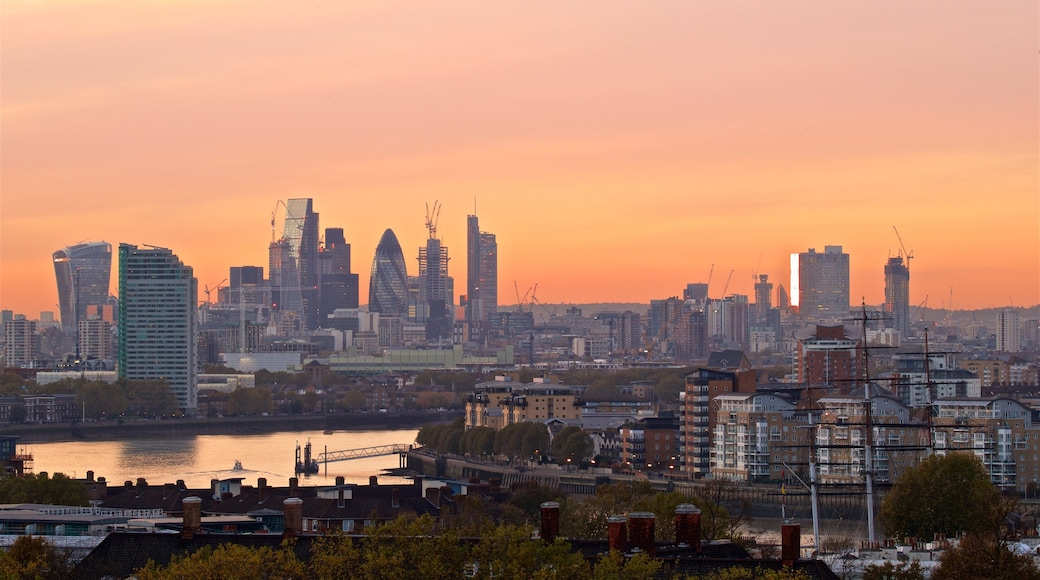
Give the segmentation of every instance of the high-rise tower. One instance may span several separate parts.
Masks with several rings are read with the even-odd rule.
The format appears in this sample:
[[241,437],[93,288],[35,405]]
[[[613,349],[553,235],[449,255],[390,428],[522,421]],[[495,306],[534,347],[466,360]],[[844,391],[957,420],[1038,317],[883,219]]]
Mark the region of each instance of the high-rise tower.
[[432,209],[427,206],[426,226],[429,234],[425,247],[420,247],[418,259],[419,293],[421,311],[417,319],[425,321],[425,336],[427,340],[452,339],[452,334],[454,293],[453,280],[448,274],[449,255],[448,250],[437,236],[437,224],[440,208],[439,202],[435,202]]
[[117,346],[117,368],[120,378],[135,380],[163,379],[169,384],[181,409],[190,414],[197,408],[197,356],[196,335],[197,283],[191,267],[183,264],[171,250],[152,246],[139,247],[128,244],[119,244],[119,334]]
[[497,310],[497,242],[495,234],[480,231],[477,215],[469,215],[467,219],[467,294],[466,317],[471,322],[488,322]]
[[810,320],[841,320],[848,315],[850,307],[849,273],[850,269],[849,254],[842,252],[842,246],[825,246],[824,253],[818,253],[813,249],[792,256],[792,299],[797,298],[800,317]]
[[404,316],[407,310],[407,271],[402,249],[392,229],[387,229],[383,234],[376,248],[371,272],[368,305],[369,311],[389,315]]
[[61,322],[66,333],[75,334],[78,320],[86,320],[88,307],[104,305],[108,302],[112,259],[112,248],[110,243],[100,242],[85,242],[61,249],[52,254],[57,284]]
[[[318,327],[319,294],[319,265],[318,261],[319,241],[319,214],[313,211],[313,201],[309,198],[296,198],[287,200],[283,233],[283,239],[287,241],[295,267],[295,279],[289,278],[283,272],[282,281],[285,289],[294,295],[298,292],[305,326],[311,330]],[[283,303],[290,303],[283,298]]]
[[320,305],[319,314],[321,327],[325,325],[329,316],[337,309],[356,309],[359,305],[358,275],[351,272],[351,247],[346,243],[343,228],[326,228],[323,246],[318,256],[320,267]]
[[998,351],[1007,352],[1021,352],[1021,346],[1020,315],[1018,310],[1009,309],[998,312],[997,319],[996,347]]
[[884,308],[886,316],[890,318],[888,325],[900,332],[903,337],[908,336],[910,331],[910,318],[909,285],[910,281],[909,262],[904,265],[903,256],[889,258],[884,270],[885,274],[885,301]]

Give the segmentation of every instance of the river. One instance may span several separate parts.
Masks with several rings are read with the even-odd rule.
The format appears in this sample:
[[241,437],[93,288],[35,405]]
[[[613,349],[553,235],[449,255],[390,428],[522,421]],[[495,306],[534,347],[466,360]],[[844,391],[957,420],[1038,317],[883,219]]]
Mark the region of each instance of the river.
[[[412,444],[418,431],[414,429],[397,430],[337,431],[327,434],[321,431],[298,431],[251,435],[215,435],[142,437],[126,440],[21,444],[18,448],[34,456],[33,472],[62,473],[75,478],[83,478],[92,470],[95,478],[104,477],[109,485],[121,485],[124,481],[145,478],[149,484],[156,485],[184,480],[187,486],[195,488],[209,487],[211,479],[242,477],[245,484],[255,485],[258,477],[267,478],[268,485],[285,486],[294,474],[296,444],[303,446],[310,439],[313,454],[394,444]],[[300,476],[300,485],[324,485],[334,483],[336,476],[343,476],[348,483],[366,484],[371,475],[380,475],[380,481],[401,484],[405,479],[381,475],[382,470],[399,467],[398,455],[379,457],[333,462],[322,466],[319,474]],[[234,470],[236,459],[242,466],[242,470]]]

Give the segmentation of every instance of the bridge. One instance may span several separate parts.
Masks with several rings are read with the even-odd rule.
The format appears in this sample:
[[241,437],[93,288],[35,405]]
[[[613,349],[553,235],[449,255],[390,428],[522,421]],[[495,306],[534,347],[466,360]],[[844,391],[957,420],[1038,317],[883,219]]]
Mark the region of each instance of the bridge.
[[398,454],[400,460],[400,468],[406,467],[407,453],[411,450],[413,446],[406,444],[391,444],[379,446],[337,451],[327,451],[317,454],[316,458],[317,462],[326,464],[330,462],[358,459]]

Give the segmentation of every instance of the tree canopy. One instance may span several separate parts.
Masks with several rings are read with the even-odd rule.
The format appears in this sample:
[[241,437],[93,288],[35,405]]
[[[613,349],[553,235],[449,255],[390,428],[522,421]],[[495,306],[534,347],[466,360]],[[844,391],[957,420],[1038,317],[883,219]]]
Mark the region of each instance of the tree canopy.
[[888,536],[899,538],[908,537],[931,538],[934,533],[943,533],[951,537],[963,532],[982,532],[991,530],[1000,525],[1004,514],[1002,510],[1004,506],[999,491],[992,483],[983,465],[975,456],[962,453],[952,453],[947,455],[931,455],[903,473],[883,501],[880,513],[884,531]]
[[0,478],[0,503],[30,503],[83,506],[88,505],[88,498],[85,486],[62,473],[56,473],[51,477],[44,473],[20,476],[6,475]]

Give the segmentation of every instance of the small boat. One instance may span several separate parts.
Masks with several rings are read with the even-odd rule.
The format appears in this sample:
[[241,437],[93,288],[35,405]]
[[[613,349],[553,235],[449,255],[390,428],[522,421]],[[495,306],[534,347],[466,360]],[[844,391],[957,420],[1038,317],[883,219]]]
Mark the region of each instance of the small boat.
[[242,471],[243,467],[241,461],[236,459],[234,463],[234,465],[232,469],[235,471]]

